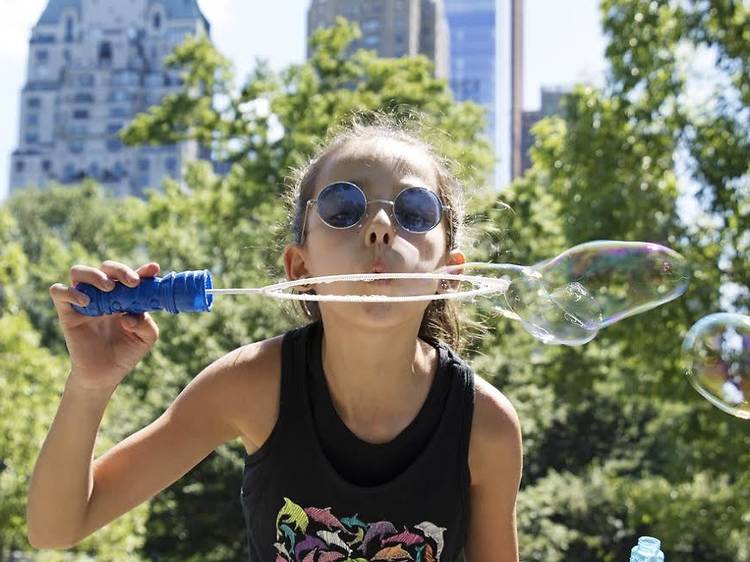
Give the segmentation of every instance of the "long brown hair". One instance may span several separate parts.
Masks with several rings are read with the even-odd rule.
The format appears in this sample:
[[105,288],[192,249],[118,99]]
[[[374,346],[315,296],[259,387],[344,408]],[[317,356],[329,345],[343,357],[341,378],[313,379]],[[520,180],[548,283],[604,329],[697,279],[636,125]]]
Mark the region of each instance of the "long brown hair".
[[[300,244],[302,240],[302,224],[307,202],[312,198],[319,173],[327,159],[338,150],[349,144],[363,140],[380,139],[399,142],[420,149],[432,159],[436,172],[438,195],[447,207],[446,252],[459,248],[465,235],[464,215],[465,205],[461,186],[452,170],[455,164],[438,155],[432,145],[425,139],[417,121],[413,117],[408,121],[402,121],[388,115],[378,114],[365,117],[357,116],[337,130],[332,131],[316,152],[305,165],[293,171],[289,178],[284,198],[288,208],[294,243]],[[459,353],[468,342],[462,326],[467,322],[454,300],[432,300],[424,312],[418,337],[442,340]],[[309,321],[316,321],[321,319],[318,303],[314,301],[295,301],[296,308]]]

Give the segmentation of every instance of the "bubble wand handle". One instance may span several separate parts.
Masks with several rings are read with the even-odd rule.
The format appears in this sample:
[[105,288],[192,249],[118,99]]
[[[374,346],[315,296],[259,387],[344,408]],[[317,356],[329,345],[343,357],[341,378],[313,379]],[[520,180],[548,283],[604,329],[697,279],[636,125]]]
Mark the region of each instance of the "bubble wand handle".
[[185,312],[201,312],[210,311],[214,296],[209,292],[213,285],[211,274],[207,269],[197,271],[171,272],[162,277],[142,278],[138,287],[128,287],[118,282],[112,291],[105,292],[87,283],[76,284],[76,289],[85,293],[91,299],[87,306],[72,305],[74,309],[81,314],[94,317],[125,312],[132,313],[140,313],[164,310],[174,314]]

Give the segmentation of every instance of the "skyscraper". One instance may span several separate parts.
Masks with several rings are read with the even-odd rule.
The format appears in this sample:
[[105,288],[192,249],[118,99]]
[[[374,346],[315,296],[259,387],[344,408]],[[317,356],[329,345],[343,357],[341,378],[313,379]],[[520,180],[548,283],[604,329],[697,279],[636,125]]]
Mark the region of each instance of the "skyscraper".
[[512,99],[514,76],[520,73],[520,66],[517,73],[512,72],[513,64],[512,21],[511,2],[516,0],[444,0],[450,35],[450,84],[455,98],[460,101],[474,101],[486,109],[487,135],[493,146],[497,161],[493,182],[498,187],[504,185],[510,180],[512,147],[511,129],[513,120]]
[[496,89],[495,0],[446,0],[446,11],[450,33],[451,56],[450,83],[455,98],[460,101],[474,101],[486,108],[487,132],[490,139],[494,141],[496,110]]
[[[380,56],[389,57],[415,56],[421,53],[435,63],[435,73],[437,77],[448,77],[449,59],[448,30],[443,8],[443,0],[312,0],[308,12],[308,39],[317,28],[333,26],[337,16],[342,16],[351,21],[358,22],[363,36],[350,47],[351,52],[361,48],[376,50]],[[308,44],[308,58],[311,53]]]
[[31,33],[26,82],[22,90],[18,148],[12,153],[10,191],[31,185],[43,186],[50,182],[73,183],[90,176],[118,195],[140,194],[145,187],[158,186],[164,176],[179,177],[182,163],[199,155],[196,142],[186,142],[177,145],[125,148],[116,133],[137,114],[160,102],[164,96],[181,86],[179,74],[164,67],[162,59],[190,34],[209,33],[210,26],[194,0],[50,0]]

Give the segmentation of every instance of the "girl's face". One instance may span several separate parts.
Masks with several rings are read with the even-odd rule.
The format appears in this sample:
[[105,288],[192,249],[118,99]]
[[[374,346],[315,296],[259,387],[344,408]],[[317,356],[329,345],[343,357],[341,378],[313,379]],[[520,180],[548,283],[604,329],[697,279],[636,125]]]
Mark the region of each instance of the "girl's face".
[[[446,215],[434,229],[424,233],[413,233],[402,229],[392,214],[392,205],[375,202],[368,204],[366,213],[357,225],[346,229],[333,229],[322,221],[314,204],[308,208],[303,245],[290,245],[285,252],[285,266],[289,279],[346,273],[395,272],[429,272],[445,264],[464,263],[463,253],[456,251],[446,252]],[[315,199],[325,186],[342,180],[353,183],[362,189],[368,201],[377,200],[393,201],[400,191],[408,187],[423,187],[438,194],[435,166],[430,156],[418,148],[396,141],[373,139],[350,143],[337,150],[322,164],[311,199]],[[352,282],[314,285],[317,294],[376,294],[399,295],[437,293],[437,281],[385,280],[376,282]],[[357,311],[382,318],[414,313],[419,320],[430,301],[410,303],[320,303],[323,316],[328,311],[345,311],[350,316]]]

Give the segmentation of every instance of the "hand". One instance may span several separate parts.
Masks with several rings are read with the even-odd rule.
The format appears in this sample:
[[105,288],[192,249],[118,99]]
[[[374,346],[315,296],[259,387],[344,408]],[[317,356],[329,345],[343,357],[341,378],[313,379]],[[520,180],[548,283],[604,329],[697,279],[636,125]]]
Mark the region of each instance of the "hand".
[[60,283],[53,284],[49,289],[62,328],[72,365],[71,377],[75,377],[78,385],[91,390],[114,389],[151,349],[159,337],[159,328],[148,313],[140,314],[123,313],[96,317],[90,317],[76,312],[72,305],[87,306],[89,297],[74,288],[79,283],[88,283],[105,292],[113,291],[118,281],[129,287],[138,287],[141,277],[154,277],[160,272],[159,264],[149,263],[135,270],[121,263],[107,260],[98,268],[77,264],[70,269],[70,287]]

